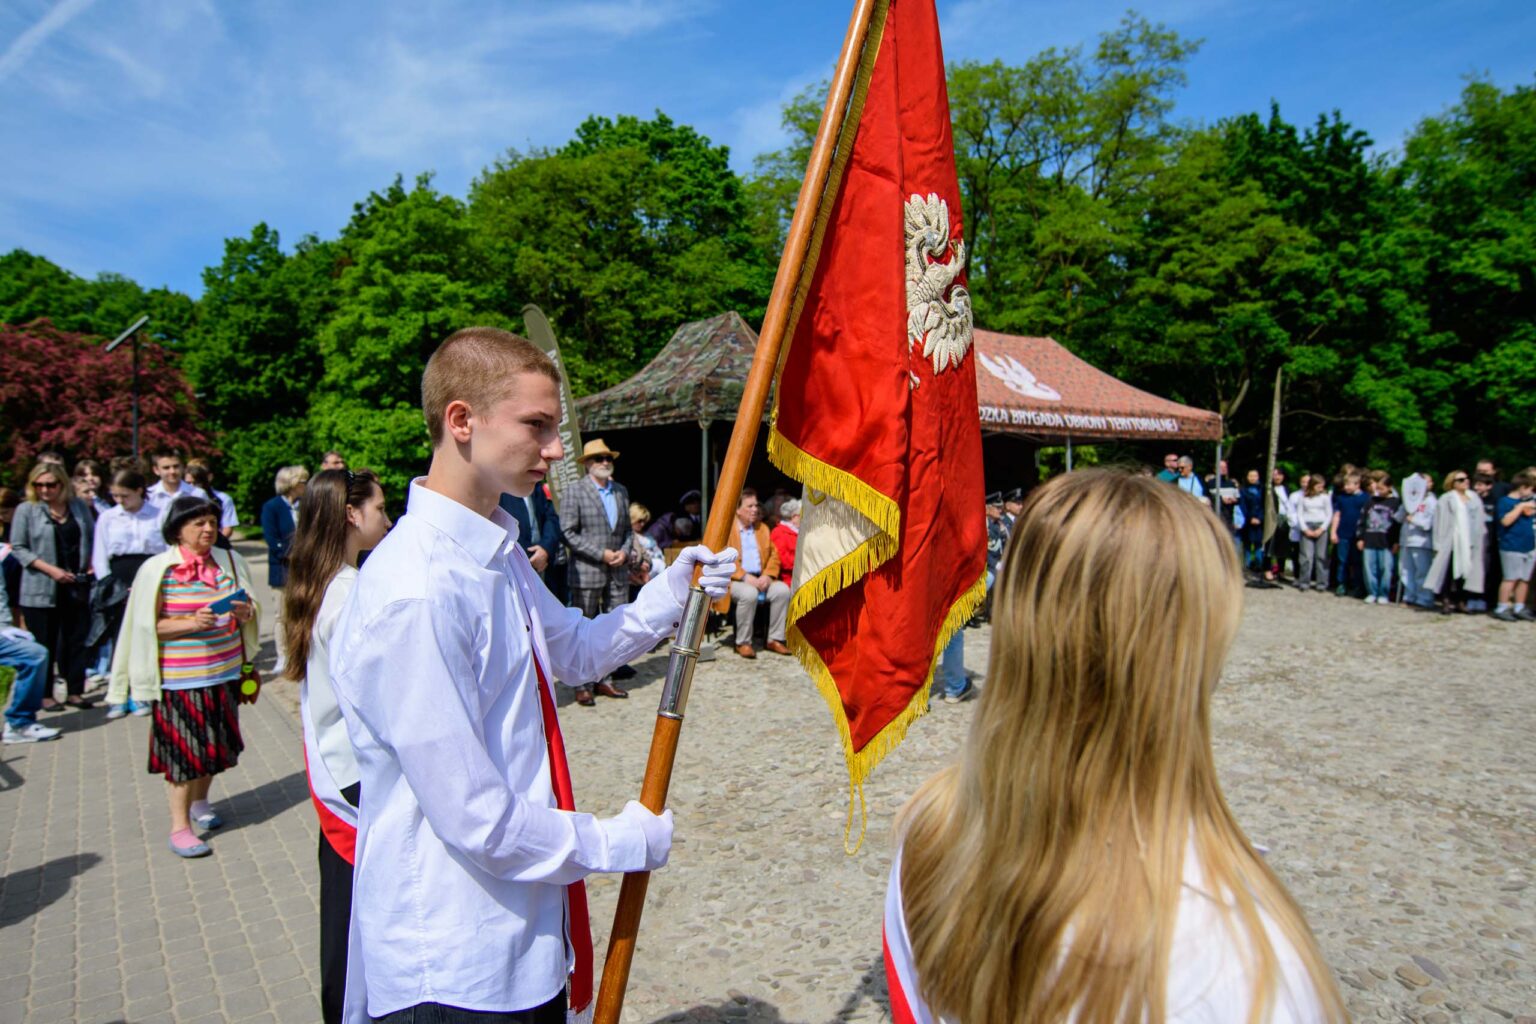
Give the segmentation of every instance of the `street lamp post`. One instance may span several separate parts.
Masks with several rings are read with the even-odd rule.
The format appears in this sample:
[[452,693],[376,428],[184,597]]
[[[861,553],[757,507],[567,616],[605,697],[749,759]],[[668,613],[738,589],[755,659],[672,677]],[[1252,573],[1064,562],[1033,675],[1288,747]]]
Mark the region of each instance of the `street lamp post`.
[[126,340],[132,339],[131,416],[131,430],[133,455],[136,461],[140,456],[139,429],[140,410],[139,405],[140,394],[139,387],[139,344],[138,331],[151,320],[148,315],[143,315],[107,345],[105,351],[110,353]]

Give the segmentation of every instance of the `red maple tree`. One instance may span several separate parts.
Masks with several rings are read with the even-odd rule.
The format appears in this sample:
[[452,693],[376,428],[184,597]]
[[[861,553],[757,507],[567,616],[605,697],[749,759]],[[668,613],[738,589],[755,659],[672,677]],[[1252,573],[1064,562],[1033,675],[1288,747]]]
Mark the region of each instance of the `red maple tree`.
[[[102,339],[57,329],[45,318],[20,326],[0,324],[0,456],[13,482],[19,482],[38,451],[57,449],[72,461],[91,456],[105,461],[132,452],[131,427],[132,356],[127,344],[112,353],[105,352]],[[196,401],[190,387],[160,344],[140,342],[140,448],[143,456],[164,445],[191,453],[216,454],[210,434],[200,427]]]

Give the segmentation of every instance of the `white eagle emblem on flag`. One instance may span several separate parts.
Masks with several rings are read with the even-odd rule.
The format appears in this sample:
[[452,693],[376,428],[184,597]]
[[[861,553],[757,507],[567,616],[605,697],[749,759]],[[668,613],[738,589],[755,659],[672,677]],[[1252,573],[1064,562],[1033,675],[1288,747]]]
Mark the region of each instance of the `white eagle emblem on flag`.
[[909,352],[921,341],[923,357],[932,359],[935,374],[960,364],[972,343],[973,318],[970,298],[965,286],[953,284],[965,266],[966,249],[962,238],[951,241],[947,202],[931,192],[926,198],[914,193],[905,204],[906,291]]

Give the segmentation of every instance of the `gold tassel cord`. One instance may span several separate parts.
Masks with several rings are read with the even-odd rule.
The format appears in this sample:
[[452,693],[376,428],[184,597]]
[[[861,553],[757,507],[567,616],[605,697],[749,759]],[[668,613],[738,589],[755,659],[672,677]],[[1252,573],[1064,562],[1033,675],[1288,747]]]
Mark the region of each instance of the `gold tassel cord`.
[[[849,722],[835,680],[816,650],[791,621],[788,631],[789,645],[832,712],[843,748],[849,776],[849,809],[845,835],[845,852],[851,856],[861,848],[867,826],[867,809],[864,804],[863,785],[873,770],[905,737],[912,723],[926,713],[937,664],[944,648],[981,605],[986,595],[985,580],[982,576],[951,607],[941,627],[924,681],[904,709],[861,749],[854,750]],[[855,799],[861,808],[858,839],[850,845]]]

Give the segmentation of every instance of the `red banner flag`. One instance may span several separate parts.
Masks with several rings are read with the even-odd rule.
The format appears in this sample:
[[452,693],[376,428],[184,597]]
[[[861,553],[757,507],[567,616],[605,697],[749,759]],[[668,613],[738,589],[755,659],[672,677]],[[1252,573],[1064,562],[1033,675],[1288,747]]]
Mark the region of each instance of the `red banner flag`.
[[829,703],[842,737],[852,786],[857,787],[925,709],[937,657],[984,597],[985,535],[981,449],[969,296],[964,287],[965,246],[935,0],[885,0],[874,14],[786,332],[769,444],[772,461],[807,487],[790,604],[789,642]]

